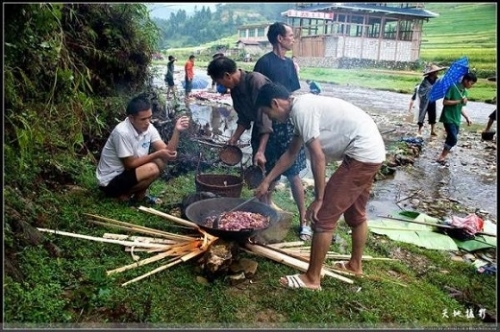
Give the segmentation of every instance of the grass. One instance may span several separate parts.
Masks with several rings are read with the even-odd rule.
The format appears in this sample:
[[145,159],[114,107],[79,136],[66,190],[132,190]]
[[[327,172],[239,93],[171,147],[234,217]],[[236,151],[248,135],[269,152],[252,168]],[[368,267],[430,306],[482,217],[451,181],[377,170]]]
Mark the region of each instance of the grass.
[[[188,327],[331,327],[378,327],[382,326],[419,327],[458,325],[480,327],[480,320],[451,316],[455,309],[464,313],[473,303],[490,311],[496,311],[495,278],[478,274],[468,264],[451,262],[447,253],[421,249],[412,245],[390,241],[371,233],[365,254],[380,257],[401,257],[401,261],[369,261],[365,263],[365,273],[384,281],[356,278],[353,286],[331,278],[324,278],[322,292],[298,291],[283,289],[276,284],[280,276],[297,272],[287,266],[245,253],[240,256],[256,260],[259,266],[252,284],[231,287],[225,279],[217,279],[211,284],[198,283],[199,267],[195,261],[181,264],[123,288],[120,284],[161,265],[161,262],[134,269],[108,277],[106,271],[132,262],[130,255],[119,245],[100,243],[47,234],[46,238],[60,249],[61,257],[53,257],[42,247],[25,247],[16,257],[25,276],[24,282],[16,281],[9,276],[4,279],[5,323],[140,323],[152,326]],[[101,237],[105,232],[122,232],[88,224],[83,214],[88,213],[174,232],[182,231],[163,219],[103,198],[95,186],[93,168],[88,166],[77,181],[82,190],[64,191],[60,190],[40,192],[32,198],[33,204],[48,210],[57,202],[57,210],[46,216],[44,227]],[[180,202],[183,195],[194,191],[194,172],[171,180],[155,182],[151,193],[160,195],[167,204]],[[287,191],[276,193],[275,202],[284,209],[295,212],[293,229],[285,240],[296,241],[295,228],[298,224],[296,208]],[[342,237],[346,245],[332,244],[331,251],[350,250],[350,238],[344,223],[340,221],[337,233]],[[462,291],[464,298],[453,298],[448,295],[446,286]],[[250,197],[250,191],[244,187],[242,197]],[[450,318],[442,318],[444,308],[450,313]],[[393,281],[404,283],[409,287],[398,286]],[[308,190],[307,201],[312,200],[312,193]]]

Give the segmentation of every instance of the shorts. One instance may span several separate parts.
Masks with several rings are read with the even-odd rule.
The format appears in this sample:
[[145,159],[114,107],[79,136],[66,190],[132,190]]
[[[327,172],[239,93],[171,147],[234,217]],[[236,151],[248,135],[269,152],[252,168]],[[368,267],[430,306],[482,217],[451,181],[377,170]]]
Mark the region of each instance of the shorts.
[[366,221],[366,208],[370,195],[371,188],[375,177],[382,164],[383,163],[366,163],[358,161],[346,155],[341,164],[328,181],[325,188],[323,200],[323,204],[318,213],[318,220],[312,221],[312,227],[315,232],[327,232],[334,231],[338,220],[342,214],[347,224],[351,227],[355,227]]
[[169,87],[173,87],[175,85],[174,82],[174,81],[173,77],[167,77],[166,80],[167,84]]
[[443,123],[444,127],[445,130],[447,135],[445,140],[444,147],[445,150],[449,151],[457,144],[458,140],[458,135],[460,127],[457,124],[453,123]]
[[[266,167],[266,172],[269,173],[279,159],[287,150],[294,135],[294,127],[289,118],[288,123],[280,123],[273,121],[273,134],[269,137],[268,146],[265,155],[267,160]],[[282,175],[289,177],[297,175],[304,169],[306,168],[306,158],[304,146],[302,146],[294,163]],[[280,178],[279,176],[276,181]]]
[[135,186],[138,182],[135,169],[131,170],[125,170],[110,181],[107,186],[98,186],[108,197],[117,197],[126,193]]
[[187,94],[191,92],[192,90],[192,80],[188,80],[186,77],[185,82],[185,93]]

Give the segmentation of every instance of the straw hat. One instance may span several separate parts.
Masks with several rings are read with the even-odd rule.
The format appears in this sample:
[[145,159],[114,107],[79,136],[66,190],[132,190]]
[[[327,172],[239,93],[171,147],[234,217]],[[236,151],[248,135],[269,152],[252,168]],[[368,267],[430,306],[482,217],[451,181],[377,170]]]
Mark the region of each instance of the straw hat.
[[432,73],[444,70],[448,68],[449,67],[438,67],[438,66],[433,64],[426,68],[425,72],[424,72],[423,76],[426,76]]

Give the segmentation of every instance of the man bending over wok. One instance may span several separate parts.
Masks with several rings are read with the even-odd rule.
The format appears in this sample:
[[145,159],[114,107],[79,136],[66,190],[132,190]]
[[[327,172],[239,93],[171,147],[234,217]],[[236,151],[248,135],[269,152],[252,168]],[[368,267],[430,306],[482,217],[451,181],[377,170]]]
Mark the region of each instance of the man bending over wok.
[[[315,199],[307,209],[306,216],[312,223],[313,234],[311,246],[310,262],[306,273],[287,276],[280,279],[282,285],[292,288],[304,288],[320,290],[321,270],[332,240],[333,232],[342,213],[346,222],[352,230],[352,251],[350,260],[337,263],[336,267],[358,275],[363,273],[361,260],[368,233],[366,214],[366,207],[374,178],[385,158],[385,145],[376,124],[370,116],[357,106],[338,98],[309,94],[291,96],[287,89],[278,84],[272,83],[262,86],[257,97],[256,105],[273,120],[285,122],[290,118],[295,128],[294,136],[287,151],[283,154],[274,167],[255,191],[255,195],[259,197],[266,194],[272,180],[292,165],[304,143],[309,156],[315,184]],[[326,163],[335,160],[342,160],[341,165],[325,184]]]

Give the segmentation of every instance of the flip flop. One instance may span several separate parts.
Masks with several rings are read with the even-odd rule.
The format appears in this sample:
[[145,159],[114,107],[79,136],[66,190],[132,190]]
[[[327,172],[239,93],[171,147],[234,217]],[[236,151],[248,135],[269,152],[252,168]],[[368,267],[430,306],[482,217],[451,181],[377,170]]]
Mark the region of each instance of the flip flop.
[[481,274],[494,275],[496,274],[496,265],[491,264],[487,264],[487,265],[479,267],[477,270],[477,272]]
[[[162,200],[159,198],[154,196],[148,195],[146,195],[141,202],[142,204],[153,205],[158,205],[162,203]],[[136,207],[135,206],[140,203],[134,198],[136,197],[132,197],[128,202],[128,205],[132,207]]]
[[303,226],[300,228],[299,235],[300,240],[305,241],[310,241],[312,237],[313,233],[311,227],[309,226]]
[[300,279],[299,274],[294,274],[296,275],[291,275],[285,276],[285,277],[287,281],[286,285],[280,282],[281,285],[288,288],[298,289],[301,288],[310,290],[315,291],[320,291],[322,290],[321,286],[315,287],[316,288],[307,287],[304,282]]
[[358,274],[351,270],[347,268],[347,266],[349,262],[347,261],[336,261],[333,265],[333,270],[336,270],[340,272],[348,273],[351,275],[357,276],[360,277],[364,275],[362,274]]
[[143,200],[144,203],[152,205],[158,205],[162,203],[162,200],[159,198],[154,196],[146,195]]

